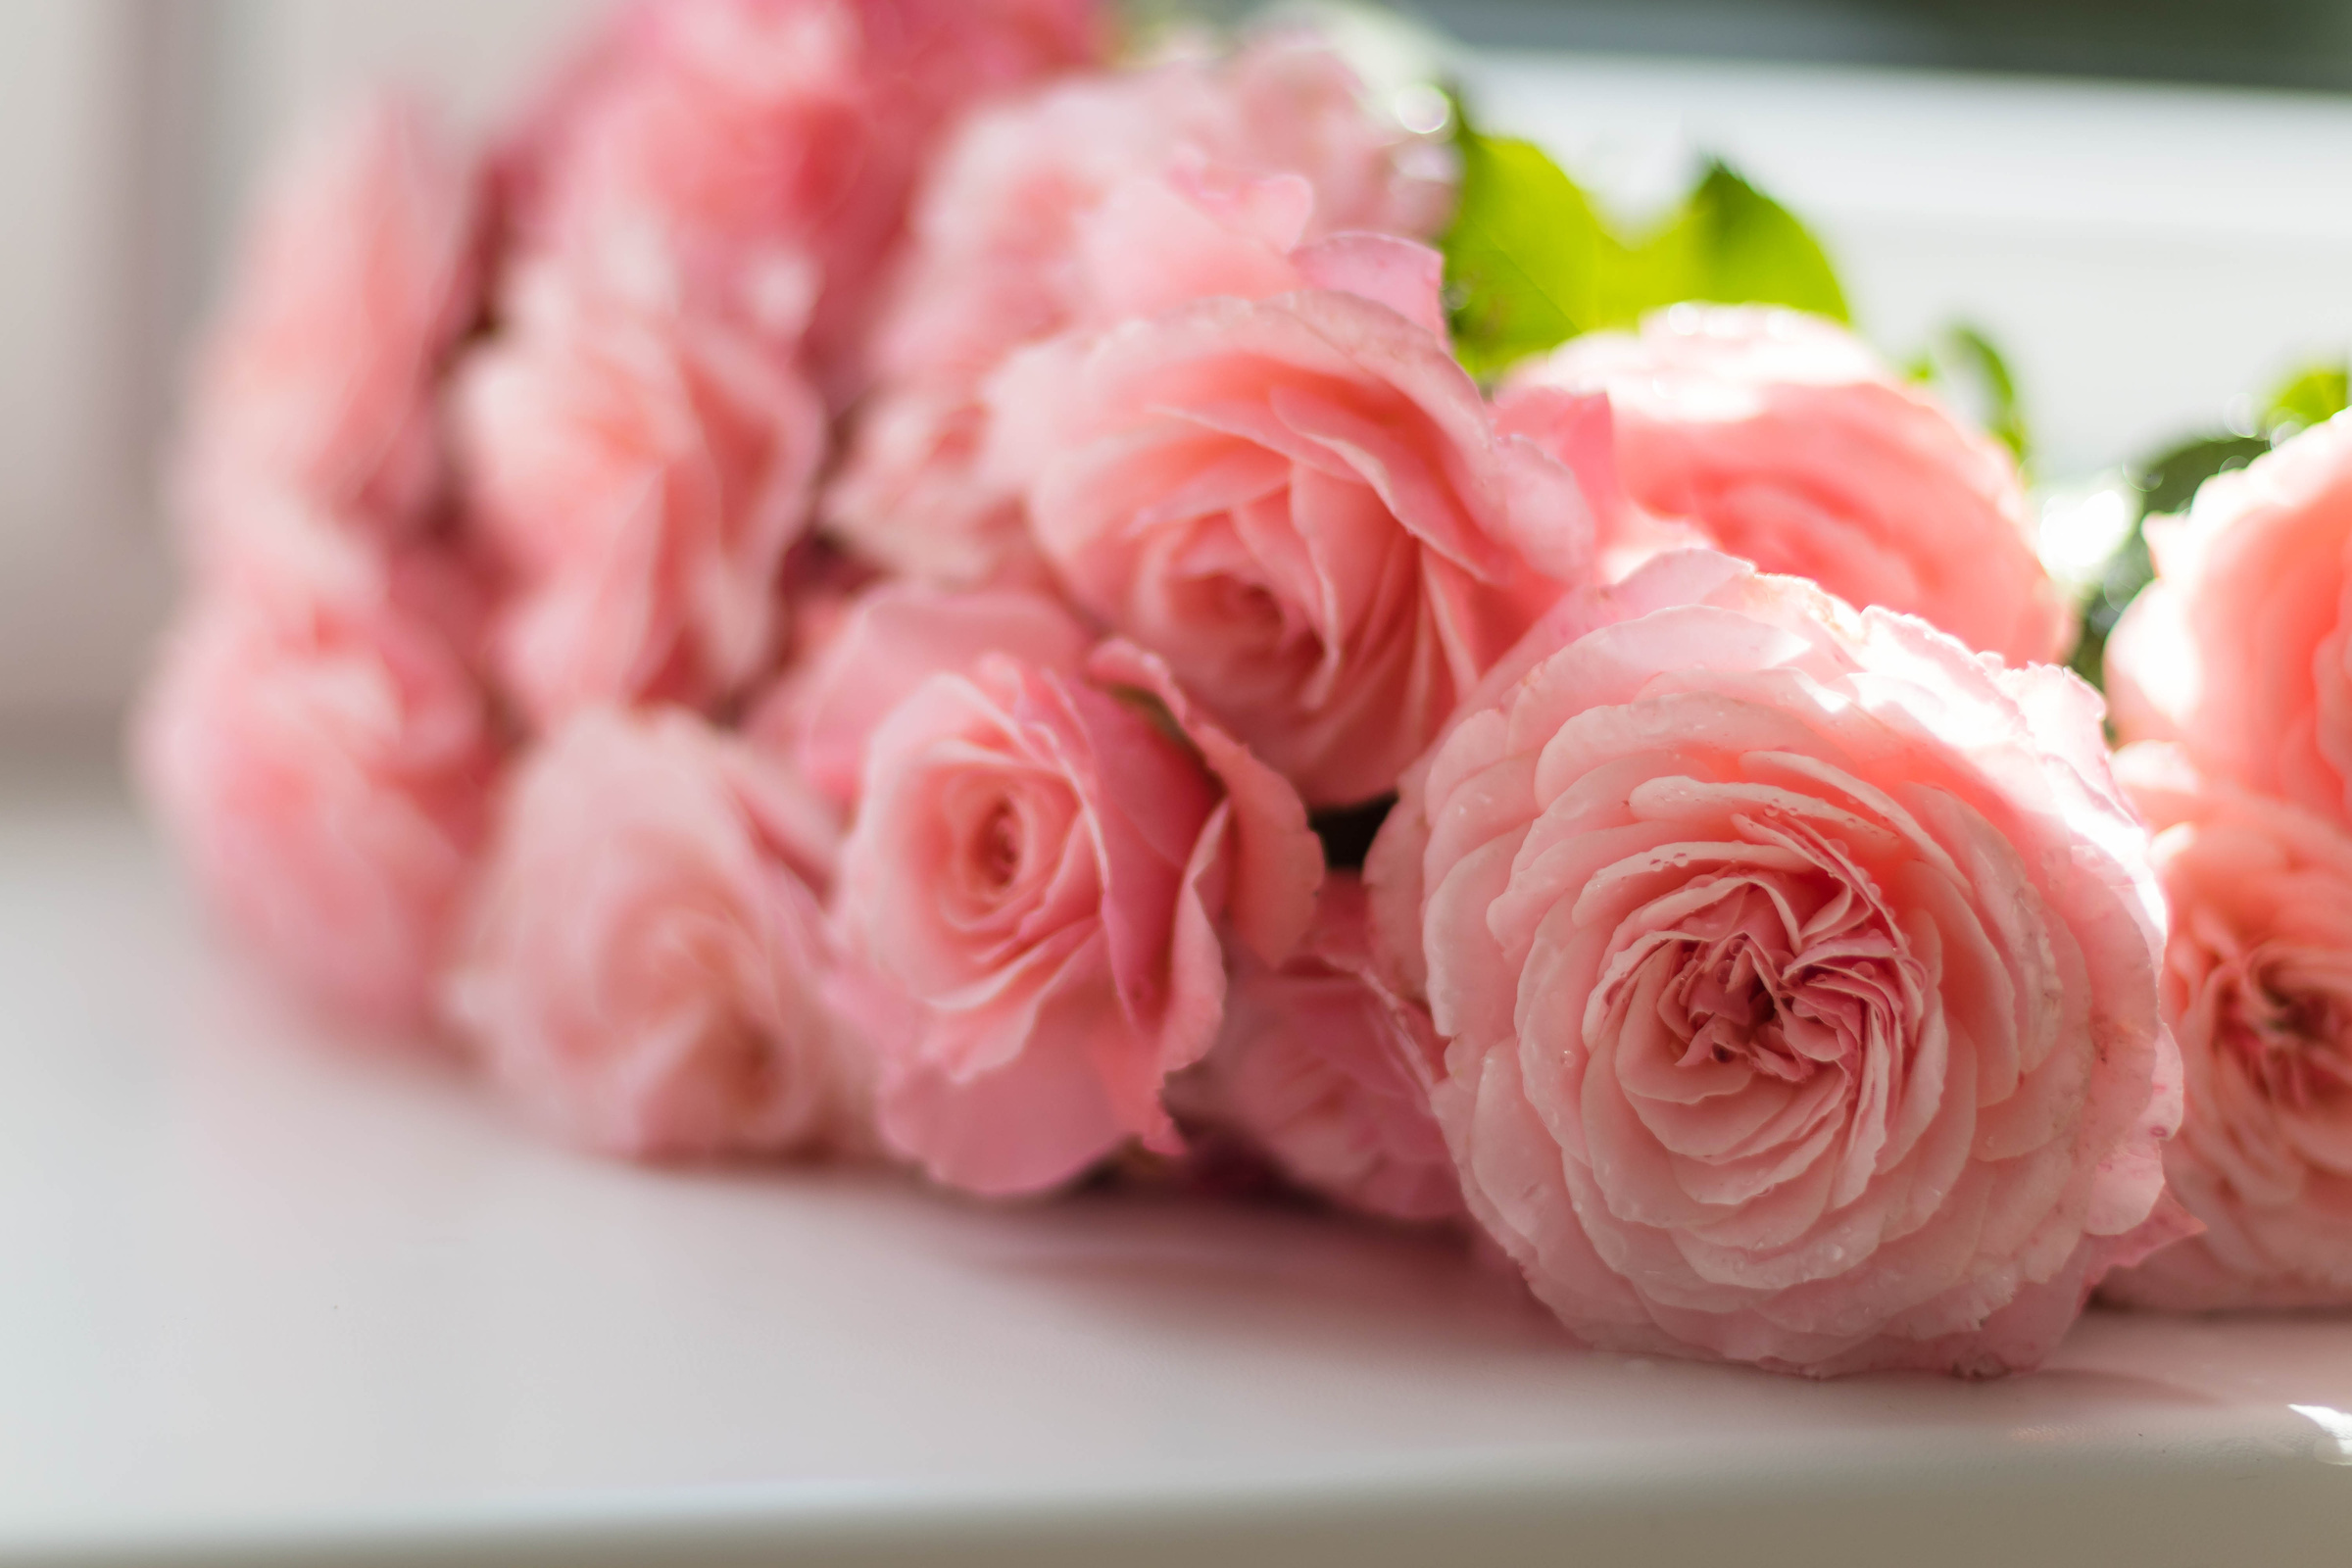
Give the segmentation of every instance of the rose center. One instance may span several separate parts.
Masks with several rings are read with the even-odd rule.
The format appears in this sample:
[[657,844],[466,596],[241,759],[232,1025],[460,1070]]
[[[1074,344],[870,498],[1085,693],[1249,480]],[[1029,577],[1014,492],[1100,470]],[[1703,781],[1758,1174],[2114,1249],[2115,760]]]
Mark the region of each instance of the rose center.
[[1658,998],[1662,1020],[1682,1044],[1681,1065],[1743,1063],[1753,1073],[1794,1084],[1832,1067],[1851,1068],[1874,1044],[1890,1045],[1902,1034],[1906,992],[1901,946],[1846,899],[1802,897],[1820,890],[1781,889],[1778,899],[1753,885],[1680,921],[1669,982]]
[[983,820],[976,835],[972,858],[980,888],[988,894],[1001,894],[1012,885],[1020,870],[1023,848],[1022,823],[1009,803],[1000,803]]
[[2266,964],[2259,959],[2233,980],[2225,1025],[2226,1041],[2272,1101],[2301,1108],[2352,1089],[2352,1012],[2345,998],[2327,988],[2307,985],[2283,963]]
[[1743,934],[1695,949],[1683,968],[1674,1000],[1679,1004],[1689,1040],[1684,1062],[1745,1060],[1754,1070],[1794,1082],[1810,1075],[1816,1065],[1790,1047],[1784,1024],[1784,999],[1777,984],[1779,963]]

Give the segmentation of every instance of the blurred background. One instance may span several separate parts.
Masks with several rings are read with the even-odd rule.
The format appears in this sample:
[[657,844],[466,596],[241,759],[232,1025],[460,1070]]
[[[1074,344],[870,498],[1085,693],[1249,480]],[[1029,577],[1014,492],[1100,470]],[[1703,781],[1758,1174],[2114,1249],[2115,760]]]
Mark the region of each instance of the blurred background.
[[[1983,324],[2011,356],[2039,443],[2041,479],[2076,477],[2145,452],[2313,355],[2342,355],[2352,327],[2352,5],[2315,0],[1421,0],[1414,11],[1471,47],[1461,70],[1487,122],[1544,140],[1581,176],[1632,212],[1675,188],[1699,153],[1724,153],[1816,226],[1845,275],[1861,327],[1898,359],[1954,318]],[[170,596],[171,568],[157,515],[157,464],[187,349],[256,167],[309,111],[361,82],[392,76],[435,96],[460,122],[480,129],[579,24],[597,0],[11,0],[0,8],[0,195],[9,219],[0,236],[0,756],[55,745],[109,747]]]

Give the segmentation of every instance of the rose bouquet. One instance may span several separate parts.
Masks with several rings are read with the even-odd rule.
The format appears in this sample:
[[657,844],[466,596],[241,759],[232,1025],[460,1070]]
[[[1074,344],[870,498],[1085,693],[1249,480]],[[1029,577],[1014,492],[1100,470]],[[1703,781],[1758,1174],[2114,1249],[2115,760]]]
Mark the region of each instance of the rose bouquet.
[[[1087,0],[642,0],[619,11],[486,150],[462,152],[400,99],[365,104],[286,165],[258,210],[234,290],[199,363],[173,488],[190,586],[135,726],[139,772],[200,893],[246,946],[317,1004],[450,1051],[554,1134],[623,1156],[886,1160],[995,1199],[1237,1158],[1330,1206],[1490,1237],[1586,1343],[1812,1373],[1915,1366],[1980,1375],[2034,1365],[2090,1296],[2191,1304],[2352,1297],[2349,887],[2341,436],[2267,460],[2159,541],[2165,580],[2116,633],[2120,728],[2183,743],[2111,770],[2096,694],[2064,669],[2074,612],[2034,552],[2018,461],[1848,331],[1835,274],[1796,220],[1721,165],[1649,235],[1623,238],[1536,148],[1479,132],[1432,82],[1371,90],[1326,38],[1298,25],[1120,51]],[[2258,630],[2234,620],[2291,579],[2297,608]]]

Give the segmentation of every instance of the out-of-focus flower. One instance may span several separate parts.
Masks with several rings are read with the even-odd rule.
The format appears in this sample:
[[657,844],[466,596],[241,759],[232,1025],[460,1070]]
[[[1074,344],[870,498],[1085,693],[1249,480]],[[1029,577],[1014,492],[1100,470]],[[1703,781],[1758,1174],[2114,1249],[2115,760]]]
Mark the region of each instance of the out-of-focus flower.
[[2125,740],[2176,740],[2205,772],[2262,794],[2283,798],[2341,824],[2352,823],[2352,420],[2342,416],[2299,434],[2249,466],[2206,481],[2186,517],[2150,518],[2146,530],[2158,575],[2119,621],[2106,650],[2107,685],[2117,730]]
[[819,1001],[827,955],[815,880],[830,853],[830,817],[763,758],[683,710],[585,709],[574,714],[518,767],[485,869],[466,951],[448,986],[449,1007],[502,1085],[533,1117],[589,1148],[646,1158],[856,1149],[866,1142],[867,1066]]
[[1023,102],[979,112],[949,146],[916,201],[910,263],[884,315],[877,337],[878,392],[861,413],[846,467],[827,497],[827,515],[862,550],[900,569],[955,583],[998,575],[1025,554],[1016,494],[976,466],[986,423],[977,389],[1019,344],[1212,295],[1259,298],[1301,286],[1286,253],[1347,231],[1426,237],[1442,223],[1452,195],[1440,151],[1369,110],[1348,68],[1309,38],[1276,35],[1222,61],[1183,60],[1126,74],[1072,79]]
[[251,501],[239,525],[254,531],[233,577],[199,596],[167,643],[137,722],[134,749],[146,793],[205,899],[262,958],[301,990],[344,1013],[404,1028],[425,1022],[457,909],[473,869],[501,747],[484,698],[444,616],[464,597],[441,582],[447,568],[426,550],[381,559],[353,525],[283,499]]
[[504,572],[504,591],[491,632],[493,661],[510,696],[542,727],[582,706],[649,700],[708,708],[739,693],[774,654],[784,556],[804,529],[826,435],[822,403],[803,380],[722,327],[644,310],[547,272],[521,293],[521,314],[463,367],[453,397],[468,521]]
[[1614,420],[1614,469],[1631,503],[1600,517],[1603,566],[1616,576],[1662,550],[1701,545],[1745,558],[1767,571],[1809,577],[1847,602],[1914,613],[1977,648],[2018,662],[2063,659],[2075,631],[2066,602],[2037,558],[2017,466],[1997,443],[1966,428],[1927,393],[1902,383],[1859,339],[1823,318],[1777,309],[1683,305],[1650,317],[1638,334],[1592,333],[1512,373],[1499,404],[1502,426],[1541,436],[1544,399],[1556,390],[1607,393]]
[[2310,812],[2199,775],[2176,747],[2140,744],[2118,755],[2116,771],[2156,833],[2153,857],[2172,911],[2162,996],[2184,1060],[2186,1094],[2184,1125],[2164,1152],[2169,1187],[2206,1229],[2108,1280],[2102,1295],[2132,1304],[2179,1309],[2352,1304],[2352,836]]
[[873,301],[905,229],[907,195],[935,138],[968,106],[1096,56],[1102,31],[1093,0],[677,0],[625,8],[516,133],[504,170],[514,234],[526,253],[551,253],[644,301],[727,319],[789,349],[798,343],[821,383],[838,399],[856,388]]
[[198,569],[209,570],[218,555],[243,549],[237,529],[253,491],[274,487],[302,495],[348,526],[390,540],[416,534],[429,519],[443,480],[432,390],[446,354],[476,312],[479,262],[477,177],[412,104],[378,96],[324,129],[277,172],[248,233],[233,296],[209,337],[194,388],[176,485]]

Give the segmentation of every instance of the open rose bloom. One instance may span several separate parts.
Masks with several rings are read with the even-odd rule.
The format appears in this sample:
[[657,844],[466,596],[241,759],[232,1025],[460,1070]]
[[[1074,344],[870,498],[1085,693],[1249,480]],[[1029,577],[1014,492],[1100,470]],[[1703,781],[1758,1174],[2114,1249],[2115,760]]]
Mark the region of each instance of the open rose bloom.
[[2306,810],[2202,776],[2178,748],[2141,744],[2119,754],[2117,771],[2156,834],[2154,859],[2174,915],[2163,979],[2164,1004],[2181,1048],[2186,1087],[2185,1120],[2164,1155],[2171,1188],[2206,1229],[2108,1281],[2106,1298],[2131,1304],[2187,1309],[2352,1305],[2352,835]]
[[1382,940],[1400,984],[1425,999],[1447,1053],[1435,1102],[1473,1208],[1571,1330],[1603,1348],[1744,1360],[1816,1375],[1891,1366],[1989,1374],[2039,1362],[2101,1275],[2188,1228],[2163,1206],[2158,1143],[2180,1120],[2180,1056],[2154,1005],[2161,915],[2139,829],[2108,774],[2091,694],[2060,670],[1988,664],[1915,619],[1847,608],[1808,585],[1692,552],[1664,557],[1608,594],[1565,601],[1478,693],[1408,780],[1369,868]]
[[204,905],[247,952],[327,1008],[431,1042],[552,1137],[635,1160],[858,1159],[993,1200],[1144,1177],[1204,1188],[1232,1169],[1321,1207],[1502,1252],[1585,1342],[1821,1375],[1900,1366],[1985,1376],[2042,1359],[2091,1294],[2167,1306],[2343,1299],[2352,1288],[2352,663],[2345,656],[2352,433],[2315,430],[2152,531],[2163,578],[2113,640],[2120,728],[2186,746],[2194,784],[2136,773],[2174,920],[2083,686],[2054,668],[2073,618],[2030,547],[2018,466],[1839,325],[1783,310],[1688,304],[1565,344],[1482,386],[1452,285],[1459,147],[1405,123],[1327,38],[1298,25],[1110,63],[1111,17],[1093,0],[626,0],[486,144],[467,148],[390,96],[337,122],[270,186],[197,373],[171,487],[191,582],[135,726],[139,776]]
[[2219,778],[2297,804],[2339,822],[2352,823],[2352,422],[2340,417],[2302,433],[2245,469],[2207,481],[2186,517],[2150,519],[2147,534],[2158,576],[2121,619],[2107,649],[2107,675],[2117,729],[2125,740],[2168,740],[2184,746],[2197,765]]
[[1062,337],[1014,359],[994,382],[997,467],[1024,476],[1031,526],[1042,553],[1078,607],[1162,659],[1226,727],[1289,778],[1312,807],[1354,805],[1386,793],[1467,690],[1550,600],[1586,571],[1592,524],[1573,475],[1526,442],[1497,434],[1475,389],[1437,333],[1436,276],[1380,265],[1370,280],[1249,301],[1220,297],[1184,305],[1099,335]]

